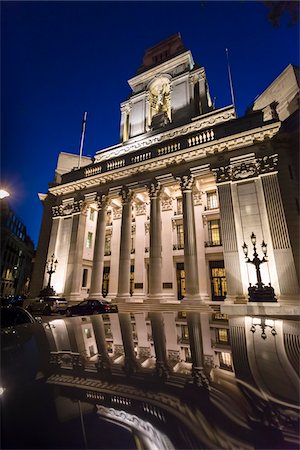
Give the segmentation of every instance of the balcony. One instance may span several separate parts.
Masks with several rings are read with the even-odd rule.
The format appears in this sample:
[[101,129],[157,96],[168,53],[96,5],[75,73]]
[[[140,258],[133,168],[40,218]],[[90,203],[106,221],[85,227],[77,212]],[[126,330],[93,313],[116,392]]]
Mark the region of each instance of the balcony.
[[178,243],[180,244],[173,244],[173,249],[174,251],[179,250],[183,250],[184,248],[184,244],[182,243]]
[[211,340],[211,344],[212,348],[229,349],[230,347],[230,342],[229,340],[225,341],[213,340]]
[[222,246],[222,240],[220,239],[221,240],[205,241],[205,245],[206,249],[208,247],[218,247]]
[[177,342],[178,344],[182,344],[189,345],[190,343],[189,337],[184,336],[182,337],[183,336],[178,336],[177,338]]

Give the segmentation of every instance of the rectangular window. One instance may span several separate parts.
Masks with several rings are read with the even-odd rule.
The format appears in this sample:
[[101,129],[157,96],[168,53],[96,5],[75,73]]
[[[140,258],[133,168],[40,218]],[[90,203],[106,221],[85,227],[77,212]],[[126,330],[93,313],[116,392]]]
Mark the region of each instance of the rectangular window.
[[92,232],[88,232],[87,236],[86,247],[88,248],[92,248],[92,244],[93,234]]
[[218,344],[219,343],[228,344],[229,342],[229,338],[228,329],[217,329],[216,332],[217,336],[216,336]]
[[83,269],[82,285],[82,287],[87,287],[87,281],[88,273],[88,269]]
[[95,217],[95,209],[91,208],[90,211],[90,220],[93,221],[94,221]]
[[220,368],[228,370],[232,370],[232,363],[231,354],[227,352],[223,352],[219,353]]
[[105,239],[104,255],[107,256],[111,255],[111,234],[106,234]]
[[183,209],[182,198],[177,198],[177,209],[176,214],[179,215],[183,214]]
[[218,261],[209,261],[210,271],[211,282],[212,296],[212,301],[223,301],[227,294],[227,288],[226,275],[224,265],[224,260]]
[[208,232],[209,242],[209,246],[217,246],[222,245],[221,236],[220,220],[218,219],[216,220],[212,220],[208,221]]
[[89,339],[92,337],[91,330],[90,328],[85,328],[84,331],[86,338]]
[[218,192],[214,191],[212,192],[208,192],[207,195],[207,208],[208,210],[215,209],[219,207],[217,193]]
[[188,326],[186,325],[182,325],[181,328],[181,333],[182,339],[187,340],[185,339],[189,339]]
[[178,226],[177,224],[177,249],[183,249],[184,247],[184,233],[183,224],[179,224]]

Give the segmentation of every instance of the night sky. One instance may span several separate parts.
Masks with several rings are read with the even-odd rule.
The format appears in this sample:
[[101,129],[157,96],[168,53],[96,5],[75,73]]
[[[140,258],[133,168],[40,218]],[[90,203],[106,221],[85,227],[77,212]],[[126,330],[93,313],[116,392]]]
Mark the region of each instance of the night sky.
[[120,104],[131,94],[127,80],[133,76],[142,62],[144,50],[180,31],[184,46],[192,51],[195,62],[205,67],[212,98],[216,97],[216,107],[222,107],[231,103],[225,48],[228,46],[238,114],[242,117],[248,105],[291,63],[299,66],[299,25],[288,26],[289,17],[283,17],[280,27],[274,28],[267,19],[268,10],[262,3],[251,1],[219,2],[205,1],[181,2],[177,1],[133,2],[62,2],[27,2],[1,1],[1,158],[2,176],[1,185],[11,192],[10,204],[27,227],[27,231],[37,245],[42,214],[42,207],[37,194],[47,192],[48,182],[52,182],[58,155],[61,151],[78,153],[80,144],[81,124],[84,111],[88,113],[83,155],[93,156],[96,151],[119,142]]

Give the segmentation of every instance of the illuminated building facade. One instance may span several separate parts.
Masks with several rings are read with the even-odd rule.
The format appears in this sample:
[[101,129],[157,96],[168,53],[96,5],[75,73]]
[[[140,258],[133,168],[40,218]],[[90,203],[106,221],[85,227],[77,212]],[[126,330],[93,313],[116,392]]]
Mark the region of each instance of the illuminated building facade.
[[[54,181],[46,195],[39,195],[44,205],[44,213],[31,290],[33,297],[47,284],[46,261],[53,253],[58,261],[57,270],[52,276],[53,288],[73,303],[85,298],[106,298],[120,303],[152,305],[165,304],[175,305],[192,304],[207,311],[210,304],[217,312],[220,304],[248,304],[248,286],[257,284],[257,275],[254,264],[246,264],[242,246],[245,241],[251,254],[251,233],[255,233],[259,254],[261,241],[267,243],[268,262],[260,267],[262,282],[274,288],[278,306],[297,305],[299,297],[298,268],[298,238],[297,233],[299,206],[295,157],[297,150],[295,134],[298,111],[299,89],[297,69],[290,65],[276,81],[281,84],[281,98],[271,98],[276,89],[261,95],[255,102],[251,111],[243,117],[236,118],[234,105],[215,109],[211,101],[204,68],[195,64],[191,52],[185,49],[179,35],[175,35],[146,51],[142,64],[135,76],[128,81],[132,91],[130,98],[121,103],[120,143],[97,152],[93,159],[84,157],[78,169],[78,156],[65,153],[60,153]],[[216,343],[227,340],[226,327],[216,337]]]

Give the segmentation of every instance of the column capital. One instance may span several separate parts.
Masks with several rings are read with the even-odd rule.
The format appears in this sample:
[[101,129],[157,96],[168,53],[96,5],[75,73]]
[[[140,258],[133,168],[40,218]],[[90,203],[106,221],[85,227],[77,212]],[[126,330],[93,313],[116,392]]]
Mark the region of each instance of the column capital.
[[107,208],[108,204],[108,198],[107,194],[99,193],[96,198],[98,210],[105,210]]
[[182,190],[182,193],[187,192],[191,192],[193,187],[194,181],[194,175],[189,172],[187,172],[179,176],[176,176],[176,179],[179,181],[181,190]]
[[123,186],[119,194],[121,197],[121,201],[123,206],[124,205],[131,202],[133,198],[133,191],[126,186]]
[[159,197],[160,192],[161,188],[161,185],[159,181],[155,179],[154,179],[150,181],[146,186],[150,199],[153,199]]

